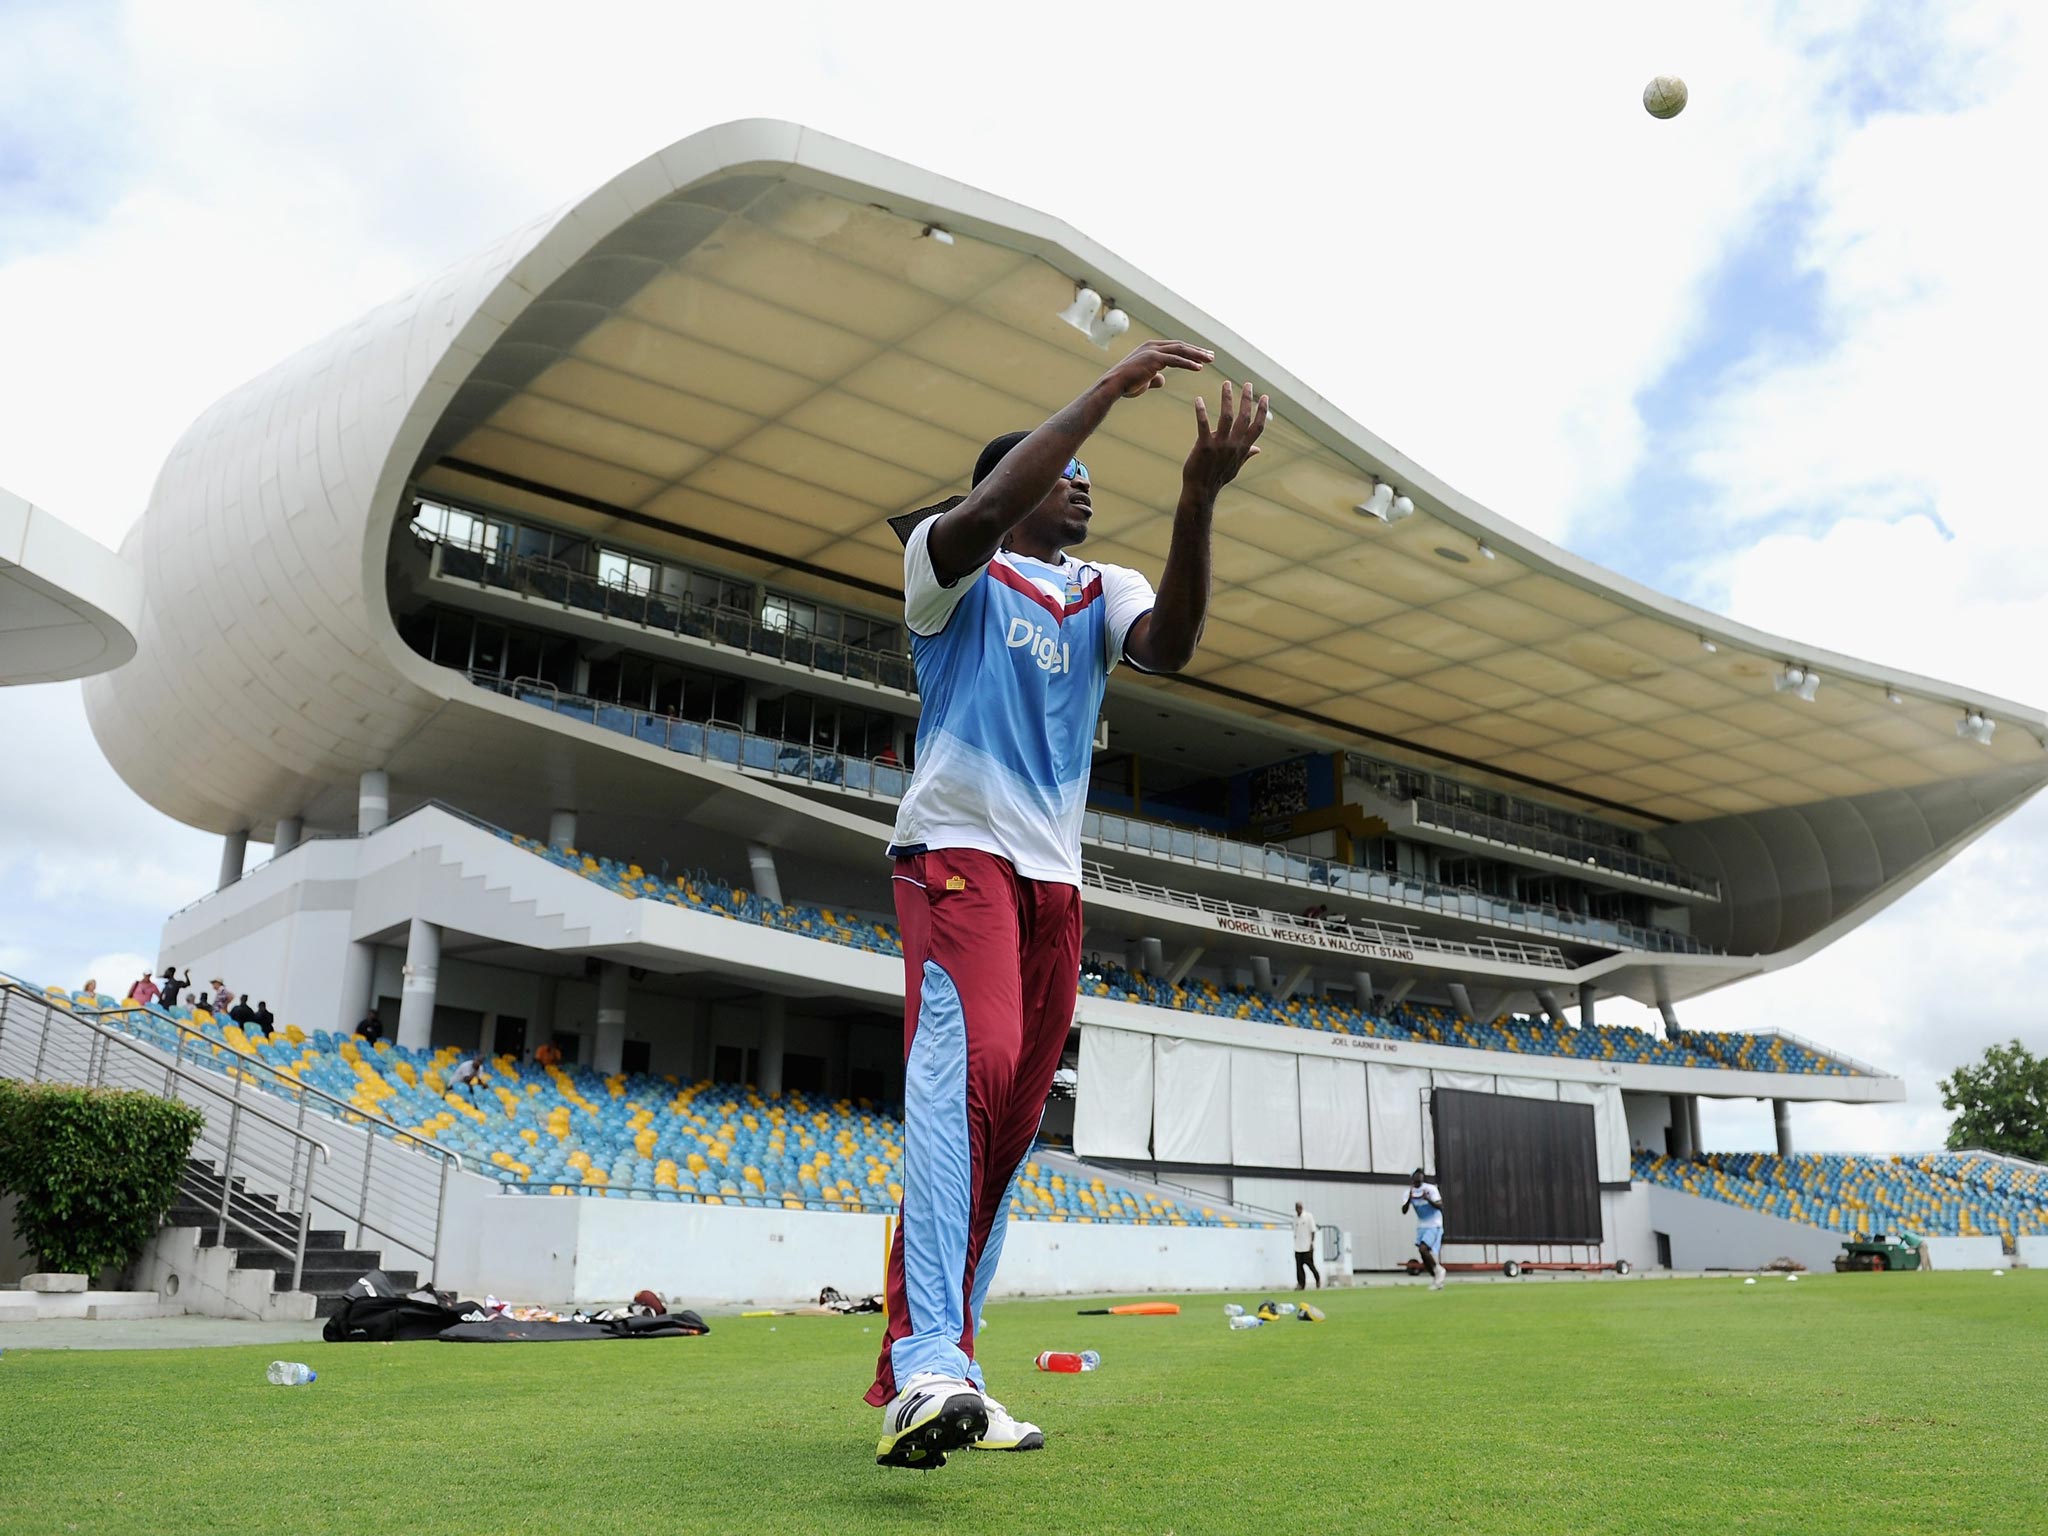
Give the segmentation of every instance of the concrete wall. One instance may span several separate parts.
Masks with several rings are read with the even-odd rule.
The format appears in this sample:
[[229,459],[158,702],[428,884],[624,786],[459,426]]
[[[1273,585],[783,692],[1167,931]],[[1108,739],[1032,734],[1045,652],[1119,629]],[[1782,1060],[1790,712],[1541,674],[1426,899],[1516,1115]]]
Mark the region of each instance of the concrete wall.
[[1976,1237],[1928,1237],[1923,1240],[1923,1263],[1936,1271],[1985,1270],[2005,1267],[2008,1262],[2003,1247],[2002,1239],[1994,1236]]
[[[781,1304],[811,1300],[828,1284],[850,1294],[882,1287],[884,1217],[592,1198],[497,1195],[466,1217],[488,1241],[470,1240],[445,1281],[467,1295],[493,1294],[522,1301],[598,1303],[623,1300],[644,1286],[697,1305]],[[1292,1282],[1291,1240],[1285,1231],[1095,1226],[1040,1222],[1011,1222],[994,1294],[1000,1296],[1271,1288]]]
[[1673,1267],[1682,1270],[1759,1268],[1773,1258],[1786,1255],[1814,1270],[1829,1270],[1849,1234],[1831,1231],[1659,1186],[1647,1186],[1650,1229],[1670,1235]]

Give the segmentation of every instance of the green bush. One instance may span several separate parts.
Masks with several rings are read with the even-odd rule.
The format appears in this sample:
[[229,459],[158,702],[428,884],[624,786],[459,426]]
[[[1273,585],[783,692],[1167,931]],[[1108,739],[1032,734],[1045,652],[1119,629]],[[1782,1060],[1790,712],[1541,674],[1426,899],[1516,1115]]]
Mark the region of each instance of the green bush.
[[176,1197],[179,1178],[204,1121],[197,1109],[144,1093],[0,1081],[0,1193],[17,1197],[15,1234],[37,1253],[45,1271],[95,1276],[133,1261]]

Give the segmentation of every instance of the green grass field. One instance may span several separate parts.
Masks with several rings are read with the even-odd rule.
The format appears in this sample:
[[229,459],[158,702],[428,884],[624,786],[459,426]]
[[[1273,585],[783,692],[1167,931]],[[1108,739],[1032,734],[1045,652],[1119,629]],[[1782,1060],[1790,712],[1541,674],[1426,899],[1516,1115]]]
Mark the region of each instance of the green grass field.
[[[871,1462],[878,1415],[858,1402],[879,1330],[873,1318],[713,1319],[713,1334],[694,1340],[482,1347],[422,1344],[301,1347],[322,1378],[306,1389],[268,1387],[263,1367],[276,1348],[138,1352],[10,1351],[0,1362],[0,1532],[300,1532],[379,1536],[514,1532],[1236,1532],[1771,1533],[2048,1531],[2048,1274],[1777,1279],[1456,1285],[1439,1296],[1409,1286],[1330,1293],[1327,1322],[1228,1332],[1218,1296],[1186,1299],[1179,1319],[1077,1318],[1072,1300],[993,1306],[981,1350],[994,1392],[1048,1430],[1049,1449],[1030,1455],[962,1454],[933,1474],[883,1470]],[[1100,1349],[1103,1369],[1077,1378],[1037,1374],[1031,1356],[1052,1347]]]

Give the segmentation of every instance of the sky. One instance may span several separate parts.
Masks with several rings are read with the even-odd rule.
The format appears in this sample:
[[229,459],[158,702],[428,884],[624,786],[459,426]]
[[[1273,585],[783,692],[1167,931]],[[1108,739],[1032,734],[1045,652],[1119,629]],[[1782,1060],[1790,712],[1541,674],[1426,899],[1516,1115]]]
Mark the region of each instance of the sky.
[[[888,7],[359,3],[348,7],[0,2],[0,483],[116,546],[180,430],[216,397],[299,347],[677,138],[738,116],[788,117],[1058,215],[1213,315],[1434,474],[1521,525],[1628,576],[1758,627],[2037,705],[2047,703],[2048,551],[2032,448],[2048,409],[2038,361],[2048,350],[2036,109],[2048,84],[2048,16],[2026,3],[1584,4],[1261,11],[1240,6]],[[2036,802],[1869,924],[1805,964],[1687,1005],[1698,1027],[1787,1027],[1903,1075],[1903,1106],[1795,1108],[1802,1147],[1899,1151],[1939,1145],[1946,1123],[1935,1080],[1999,1039],[2048,1045],[2048,805]],[[0,971],[126,986],[153,951],[163,917],[213,887],[219,842],[156,814],[114,777],[89,736],[76,684],[0,693]],[[1767,1105],[1705,1102],[1705,1138],[1720,1150],[1770,1146]],[[1692,102],[1668,123],[1643,113],[1640,89],[1660,72],[1686,77]]]

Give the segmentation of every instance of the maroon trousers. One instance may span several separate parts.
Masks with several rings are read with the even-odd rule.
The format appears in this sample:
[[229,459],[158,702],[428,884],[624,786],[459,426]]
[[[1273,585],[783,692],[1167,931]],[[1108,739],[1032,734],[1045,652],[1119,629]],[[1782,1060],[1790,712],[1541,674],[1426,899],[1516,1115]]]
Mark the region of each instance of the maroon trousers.
[[893,884],[905,956],[905,1197],[887,1276],[888,1321],[868,1402],[881,1407],[896,1395],[898,1382],[925,1370],[981,1381],[974,1357],[976,1322],[996,1269],[1007,1225],[1007,1188],[1033,1142],[1074,1016],[1080,953],[1081,907],[1078,887],[1021,878],[1007,860],[978,850],[940,849],[898,859]]

